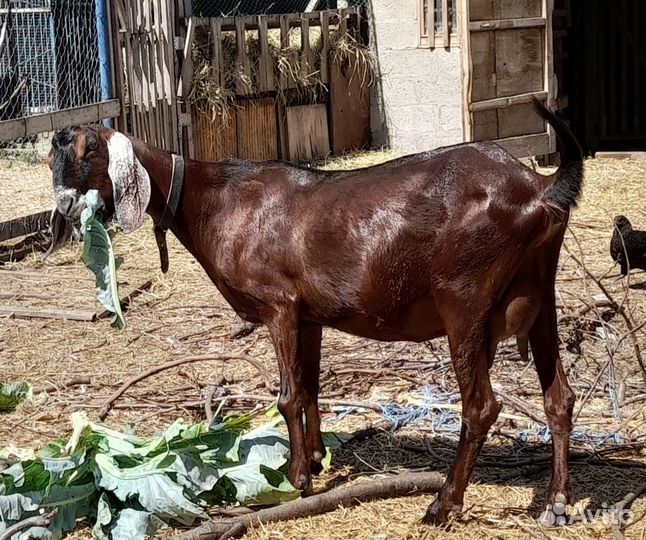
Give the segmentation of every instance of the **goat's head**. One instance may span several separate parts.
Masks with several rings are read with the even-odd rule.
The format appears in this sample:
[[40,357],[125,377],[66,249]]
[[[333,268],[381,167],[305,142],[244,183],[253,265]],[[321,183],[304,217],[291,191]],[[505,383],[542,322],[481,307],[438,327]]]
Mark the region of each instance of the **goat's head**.
[[619,215],[614,218],[613,222],[615,227],[620,231],[622,231],[631,230],[632,228],[630,221],[626,217],[622,215]]
[[100,126],[64,128],[54,135],[48,163],[53,172],[53,181],[56,209],[67,219],[72,222],[78,222],[85,205],[84,197],[88,190],[94,189],[98,190],[104,203],[103,219],[107,221],[113,217],[124,232],[129,233],[141,226],[150,198],[150,182],[149,175],[136,156],[130,139],[119,132]]

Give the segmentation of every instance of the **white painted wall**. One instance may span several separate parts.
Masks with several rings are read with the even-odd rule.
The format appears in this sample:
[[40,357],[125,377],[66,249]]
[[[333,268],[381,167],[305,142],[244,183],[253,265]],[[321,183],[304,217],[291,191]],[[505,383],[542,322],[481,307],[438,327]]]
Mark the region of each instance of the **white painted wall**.
[[380,78],[373,89],[371,108],[371,126],[374,146],[388,146],[398,152],[412,153],[463,142],[460,52],[456,45],[449,50],[439,47],[435,49],[418,48],[417,0],[370,0],[371,43],[377,56]]

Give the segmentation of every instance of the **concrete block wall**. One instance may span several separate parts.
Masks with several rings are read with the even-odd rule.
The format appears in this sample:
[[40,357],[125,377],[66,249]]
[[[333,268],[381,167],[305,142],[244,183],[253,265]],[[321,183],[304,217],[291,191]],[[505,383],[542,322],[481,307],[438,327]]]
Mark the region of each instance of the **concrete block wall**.
[[398,152],[412,153],[463,142],[460,49],[454,45],[449,50],[439,47],[435,49],[419,48],[417,9],[417,0],[369,0],[368,10],[370,19],[371,43],[377,57],[380,74],[377,84],[373,88],[371,104],[371,126],[374,146],[387,146]]

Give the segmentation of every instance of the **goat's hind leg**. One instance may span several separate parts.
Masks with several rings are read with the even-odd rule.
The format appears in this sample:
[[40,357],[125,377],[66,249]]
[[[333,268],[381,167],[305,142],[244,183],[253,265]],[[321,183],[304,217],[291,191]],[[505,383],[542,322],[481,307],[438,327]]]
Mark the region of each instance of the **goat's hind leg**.
[[552,467],[552,477],[548,495],[546,509],[541,516],[541,521],[548,525],[554,525],[560,518],[565,519],[565,503],[572,503],[568,461],[570,432],[572,428],[572,414],[575,396],[569,385],[559,357],[557,325],[557,318],[553,294],[544,300],[540,312],[529,332],[530,342],[544,397],[544,408],[551,433],[553,450]]
[[462,399],[462,427],[456,457],[445,482],[435,501],[428,509],[424,518],[424,522],[436,524],[446,523],[451,512],[461,511],[464,493],[476,461],[490,428],[496,420],[501,408],[495,399],[490,382],[488,368],[488,358],[491,352],[487,345],[486,335],[483,326],[480,322],[457,318],[453,328],[447,328],[452,360]]
[[318,404],[321,349],[322,327],[318,326],[302,326],[300,332],[300,355],[303,368],[303,380],[305,392],[304,410],[306,419],[306,429],[305,440],[306,450],[309,461],[309,469],[312,474],[319,474],[323,468],[321,463],[326,453],[320,430],[320,417]]
[[299,323],[297,306],[279,306],[267,324],[275,350],[280,374],[280,395],[278,401],[278,408],[285,419],[288,429],[290,445],[290,464],[288,476],[294,488],[307,491],[310,487],[310,479],[309,462],[306,447],[303,420],[304,407],[306,403],[305,394],[303,387],[303,368],[299,352]]

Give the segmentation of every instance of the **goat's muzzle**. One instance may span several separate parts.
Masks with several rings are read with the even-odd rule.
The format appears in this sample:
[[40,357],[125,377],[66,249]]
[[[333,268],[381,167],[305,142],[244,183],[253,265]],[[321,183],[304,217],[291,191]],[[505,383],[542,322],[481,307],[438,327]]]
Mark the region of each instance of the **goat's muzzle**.
[[83,198],[76,189],[70,188],[65,188],[61,189],[57,189],[55,193],[55,201],[58,212],[67,220],[71,222],[78,222],[85,205]]

